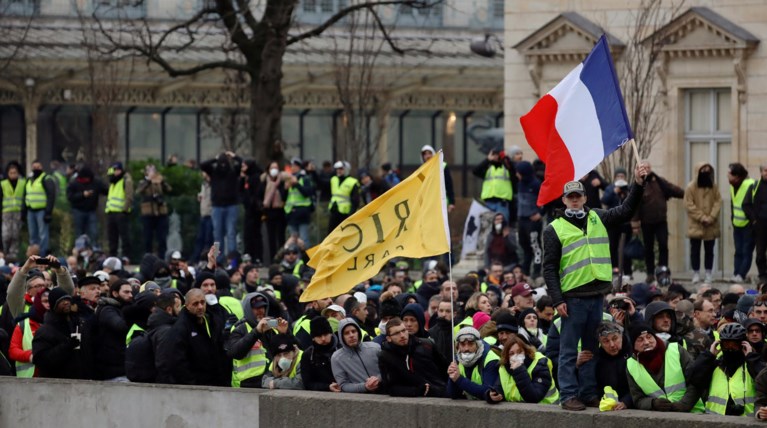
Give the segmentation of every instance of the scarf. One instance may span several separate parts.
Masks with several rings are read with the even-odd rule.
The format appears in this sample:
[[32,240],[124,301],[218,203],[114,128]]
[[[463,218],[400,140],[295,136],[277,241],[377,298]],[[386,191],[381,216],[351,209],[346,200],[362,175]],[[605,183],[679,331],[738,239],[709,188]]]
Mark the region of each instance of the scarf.
[[266,208],[280,208],[284,207],[284,203],[281,195],[279,191],[279,187],[281,183],[281,179],[278,174],[278,178],[274,179],[266,175],[265,180],[266,185],[265,194],[263,202],[263,206]]
[[657,347],[650,351],[639,353],[637,357],[639,362],[653,375],[657,375],[664,364],[666,347],[662,340],[656,339]]

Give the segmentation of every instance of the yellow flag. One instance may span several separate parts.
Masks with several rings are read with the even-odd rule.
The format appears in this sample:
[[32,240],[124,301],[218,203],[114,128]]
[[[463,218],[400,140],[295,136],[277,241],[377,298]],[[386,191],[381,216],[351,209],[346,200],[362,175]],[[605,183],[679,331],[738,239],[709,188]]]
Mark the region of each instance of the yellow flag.
[[346,293],[359,283],[375,276],[385,265],[388,260],[394,257],[426,257],[449,252],[449,233],[445,197],[442,155],[440,151],[406,179],[358,211],[343,222],[318,245],[306,251],[310,258],[308,265],[317,270],[300,298],[301,303]]

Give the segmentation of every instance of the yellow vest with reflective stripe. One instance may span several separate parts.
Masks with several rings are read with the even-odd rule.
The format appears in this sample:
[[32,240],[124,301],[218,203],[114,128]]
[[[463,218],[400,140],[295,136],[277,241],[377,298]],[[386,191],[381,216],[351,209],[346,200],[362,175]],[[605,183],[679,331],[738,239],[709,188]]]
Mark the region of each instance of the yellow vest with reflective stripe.
[[[33,334],[31,327],[29,318],[26,318],[23,323],[23,328],[22,349],[25,351],[32,349]],[[23,363],[16,361],[16,373],[17,377],[26,378],[30,378],[34,377],[35,365],[32,363]]]
[[743,365],[728,379],[725,373],[718,366],[714,371],[709,390],[709,396],[705,404],[706,413],[712,413],[725,415],[728,400],[731,398],[736,405],[744,406],[744,413],[740,416],[754,416],[754,404],[756,392],[753,380],[745,365]]
[[464,327],[471,326],[473,327],[473,318],[469,316],[466,317],[466,318],[459,323],[454,326],[453,333],[453,337],[457,336],[458,332]]
[[[513,377],[506,368],[499,368],[499,374],[501,383],[506,401],[513,402],[525,402],[521,395]],[[544,398],[539,402],[543,404],[555,404],[559,399],[559,394],[554,381],[552,373],[552,365],[551,361],[547,359],[547,366],[549,370],[549,375],[551,382],[549,390]],[[527,369],[528,376],[532,377],[533,370],[537,365],[540,360],[546,358],[542,353],[536,352],[535,358]]]
[[36,210],[45,209],[47,202],[47,197],[43,183],[47,176],[43,171],[37,179],[33,180],[28,180],[26,183],[26,194],[25,199],[26,205],[29,209]]
[[351,195],[353,188],[359,183],[356,178],[347,176],[341,183],[339,176],[333,176],[330,181],[331,193],[331,197],[329,205],[330,210],[335,202],[338,212],[341,214],[347,214],[351,213],[352,204]]
[[241,319],[244,317],[244,313],[241,302],[235,298],[230,296],[223,296],[218,299],[220,305],[225,308],[228,313],[234,315],[237,319]]
[[[470,379],[472,383],[479,385],[483,385],[482,374],[482,370],[491,362],[500,360],[500,357],[494,352],[491,349],[487,354],[482,364],[477,363],[472,369]],[[461,376],[466,377],[465,369],[463,365],[459,363],[459,369]]]
[[745,213],[742,208],[743,203],[749,187],[750,187],[756,182],[752,179],[747,178],[742,181],[737,193],[734,192],[734,188],[731,184],[730,189],[731,200],[732,202],[733,226],[738,227],[744,227],[748,225],[749,221]]
[[125,203],[126,199],[124,181],[124,177],[123,177],[115,183],[111,184],[108,192],[105,210],[106,213],[110,213],[114,212],[116,213],[127,212],[131,209],[125,210]]
[[504,200],[511,201],[513,197],[513,190],[509,171],[502,165],[498,166],[490,165],[486,172],[482,186],[481,199],[486,200],[492,198],[496,198]]
[[[238,388],[241,384],[245,380],[263,375],[265,371],[267,363],[266,351],[260,340],[258,340],[243,359],[233,359],[232,387]],[[247,333],[250,333],[252,330],[251,326],[246,322]],[[232,326],[232,332],[237,327]]]
[[[638,362],[634,357],[627,360],[627,373],[632,377],[639,388],[648,396],[654,398],[664,398],[672,402],[678,402],[683,398],[686,392],[686,381],[681,367],[679,345],[676,343],[668,343],[664,360],[664,384],[663,389],[658,385],[643,365]],[[703,411],[702,403],[700,399],[691,412],[698,413]]]
[[608,235],[605,227],[598,215],[593,210],[588,213],[586,233],[563,218],[558,218],[551,223],[561,243],[562,253],[559,272],[562,292],[567,292],[597,280],[610,282],[612,278],[612,269]]
[[24,196],[26,180],[22,178],[18,178],[15,190],[11,185],[10,180],[6,179],[0,181],[0,186],[2,186],[3,199],[2,202],[2,213],[11,212],[20,212],[24,203]]
[[[308,207],[312,205],[312,201],[310,197],[305,196],[298,190],[296,186],[292,186],[288,191],[287,198],[285,204],[284,211],[288,214],[293,211],[293,207]],[[303,182],[304,178],[301,177],[297,179],[299,185],[303,186]]]

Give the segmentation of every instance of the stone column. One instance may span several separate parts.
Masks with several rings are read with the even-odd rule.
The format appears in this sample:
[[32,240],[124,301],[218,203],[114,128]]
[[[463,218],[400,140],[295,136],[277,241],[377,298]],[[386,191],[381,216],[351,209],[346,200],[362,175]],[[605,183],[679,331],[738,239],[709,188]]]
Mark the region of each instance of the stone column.
[[37,126],[38,122],[39,98],[33,94],[24,97],[24,115],[26,139],[25,143],[26,145],[26,171],[31,171],[31,165],[32,161],[38,158],[38,141]]

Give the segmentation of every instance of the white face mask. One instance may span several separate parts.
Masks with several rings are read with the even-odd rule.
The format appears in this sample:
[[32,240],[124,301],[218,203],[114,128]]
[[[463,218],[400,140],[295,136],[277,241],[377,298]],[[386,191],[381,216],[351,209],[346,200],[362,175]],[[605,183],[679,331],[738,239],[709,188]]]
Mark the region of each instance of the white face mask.
[[574,217],[578,219],[582,219],[586,216],[586,212],[582,209],[578,210],[572,209],[566,209],[564,214],[568,217]]
[[279,368],[283,371],[285,371],[289,370],[292,364],[292,359],[282,358],[278,363]]
[[523,363],[525,358],[524,354],[518,354],[511,356],[509,359],[510,363]]
[[665,333],[656,333],[655,335],[659,338],[665,343],[663,344],[667,344],[671,336],[669,333]]
[[279,170],[276,168],[271,168],[269,171],[269,173],[271,177],[275,177],[279,174]]
[[385,335],[386,333],[385,329],[386,323],[382,321],[381,321],[378,326],[381,333],[381,334]]
[[503,225],[499,223],[497,224],[495,224],[494,227],[496,232],[501,232],[503,228]]
[[218,300],[216,295],[212,294],[207,294],[209,295],[205,295],[205,299],[207,304],[210,305],[214,305],[218,303]]
[[466,365],[470,365],[473,361],[476,356],[476,352],[468,353],[469,352],[465,352],[463,353],[459,353],[458,352],[457,357],[460,363],[462,363]]

